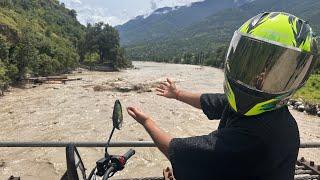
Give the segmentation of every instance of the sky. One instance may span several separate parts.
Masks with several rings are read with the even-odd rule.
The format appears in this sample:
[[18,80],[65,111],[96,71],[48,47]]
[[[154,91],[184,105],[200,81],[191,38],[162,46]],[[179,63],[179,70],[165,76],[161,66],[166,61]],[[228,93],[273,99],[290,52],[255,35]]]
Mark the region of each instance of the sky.
[[146,15],[151,13],[155,9],[167,6],[170,7],[188,5],[193,2],[200,1],[203,0],[60,0],[61,3],[65,3],[66,7],[71,9],[75,9],[78,14],[78,19],[82,24],[93,23],[102,21],[109,24],[113,25],[113,26],[122,24],[135,17],[139,15]]

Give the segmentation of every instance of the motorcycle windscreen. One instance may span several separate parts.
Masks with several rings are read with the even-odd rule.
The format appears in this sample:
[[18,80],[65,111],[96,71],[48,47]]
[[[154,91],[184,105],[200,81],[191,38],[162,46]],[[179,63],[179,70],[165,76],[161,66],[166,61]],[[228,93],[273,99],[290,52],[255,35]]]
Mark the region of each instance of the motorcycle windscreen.
[[299,49],[287,47],[281,45],[274,42],[268,42],[252,38],[236,31],[231,42],[227,56],[226,67],[226,75],[241,84],[256,90],[274,94],[281,94],[298,88],[302,86],[308,78],[311,72],[311,68],[316,61],[317,56],[310,53],[301,52]]

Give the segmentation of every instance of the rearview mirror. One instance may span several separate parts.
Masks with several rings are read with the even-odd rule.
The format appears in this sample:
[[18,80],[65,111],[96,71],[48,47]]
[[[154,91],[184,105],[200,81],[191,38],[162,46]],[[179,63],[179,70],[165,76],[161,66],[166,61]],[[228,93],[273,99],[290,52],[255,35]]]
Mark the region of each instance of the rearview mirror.
[[123,118],[122,108],[121,104],[119,100],[116,100],[114,106],[112,119],[113,121],[113,127],[119,130],[120,130],[122,126]]

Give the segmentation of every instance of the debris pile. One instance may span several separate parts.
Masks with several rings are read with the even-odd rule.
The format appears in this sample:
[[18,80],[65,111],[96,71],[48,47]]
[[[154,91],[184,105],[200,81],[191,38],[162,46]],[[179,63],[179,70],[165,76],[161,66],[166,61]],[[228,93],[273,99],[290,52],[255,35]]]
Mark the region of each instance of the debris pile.
[[292,108],[301,112],[305,112],[311,115],[319,116],[320,118],[320,105],[318,104],[313,104],[306,102],[294,100],[290,100],[288,103],[288,105],[292,107]]
[[67,78],[69,77],[65,75],[63,76],[55,76],[41,77],[37,77],[23,79],[26,84],[64,84],[69,81],[73,81],[82,80],[82,78]]
[[134,84],[127,82],[126,82],[122,79],[117,79],[116,81],[108,82],[103,85],[97,85],[93,86],[93,90],[96,92],[109,91],[113,91],[125,93],[131,92],[133,91],[139,93],[152,92],[152,89],[156,87],[159,83],[144,83]]

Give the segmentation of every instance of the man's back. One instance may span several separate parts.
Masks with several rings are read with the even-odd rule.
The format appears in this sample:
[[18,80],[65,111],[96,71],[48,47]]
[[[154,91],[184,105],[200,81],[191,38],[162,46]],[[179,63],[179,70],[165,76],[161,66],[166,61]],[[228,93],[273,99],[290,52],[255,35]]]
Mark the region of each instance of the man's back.
[[286,107],[256,116],[247,117],[235,113],[228,104],[223,94],[209,94],[201,96],[201,105],[204,112],[210,119],[221,119],[218,130],[208,135],[203,136],[179,139],[173,139],[170,144],[169,154],[176,179],[229,179],[233,178],[240,179],[268,179],[276,180],[293,179],[294,173],[294,169],[299,147],[299,133],[296,122]]

